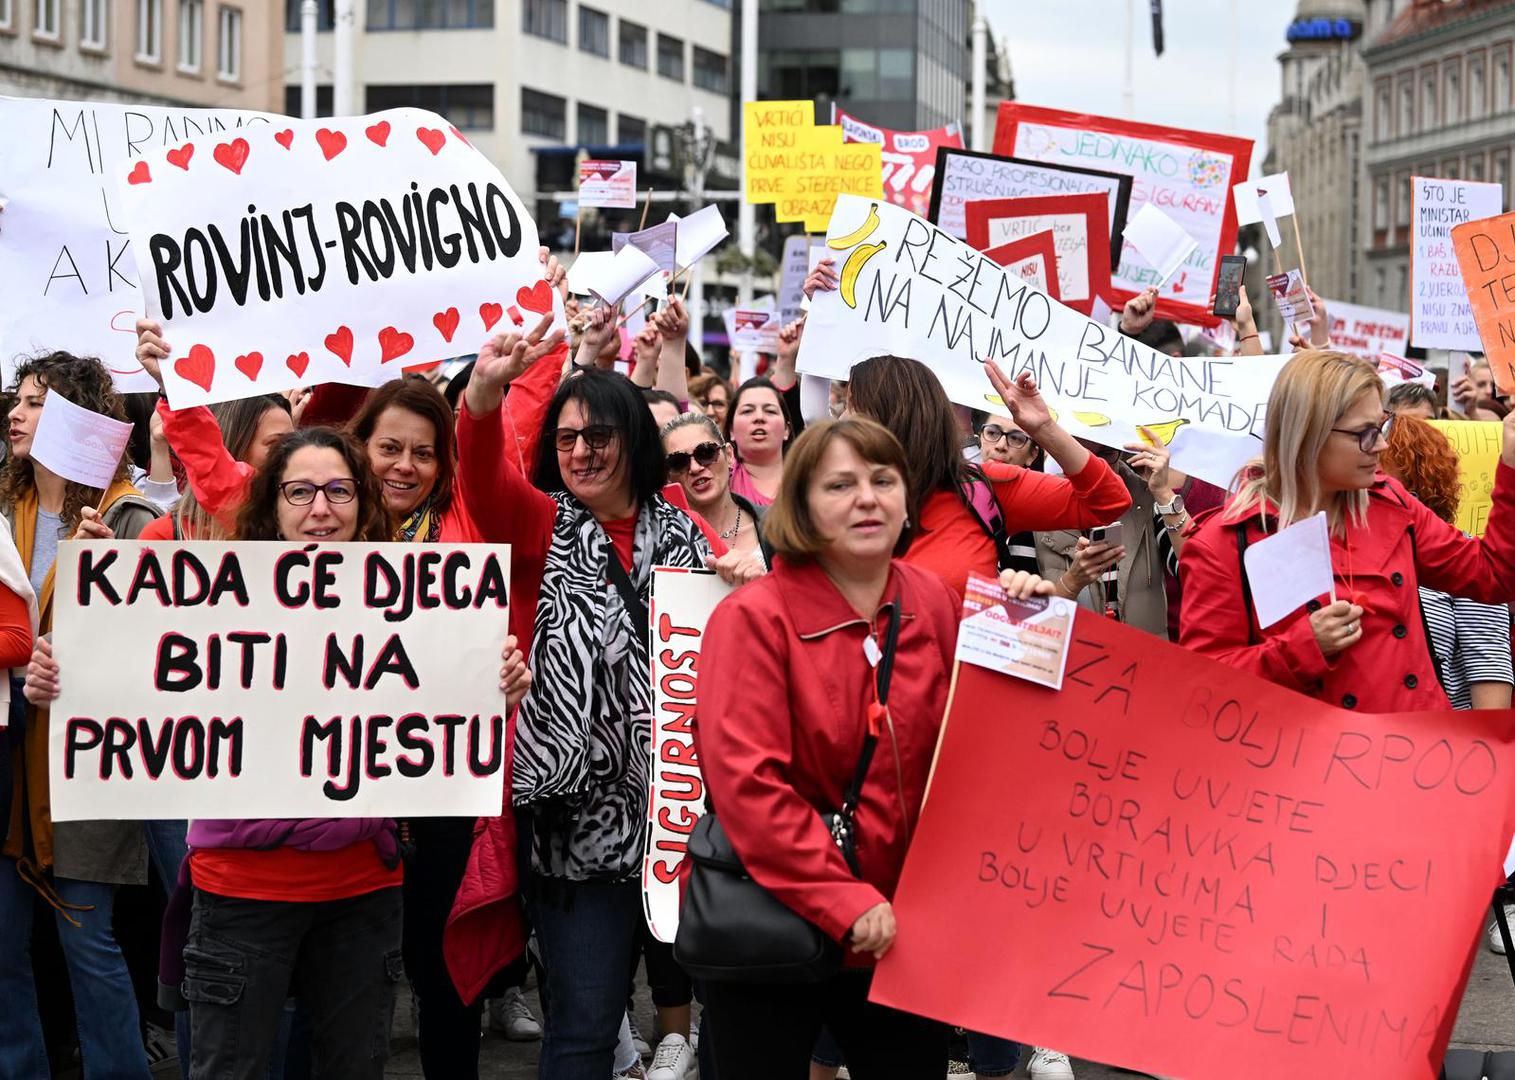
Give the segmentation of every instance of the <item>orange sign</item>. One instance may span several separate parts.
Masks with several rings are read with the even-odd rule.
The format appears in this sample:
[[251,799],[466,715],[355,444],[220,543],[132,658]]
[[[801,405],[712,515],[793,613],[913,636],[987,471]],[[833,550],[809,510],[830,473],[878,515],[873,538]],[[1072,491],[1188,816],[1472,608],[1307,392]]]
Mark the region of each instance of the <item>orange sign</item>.
[[1479,335],[1499,389],[1506,394],[1515,392],[1515,212],[1500,216],[1472,221],[1453,227],[1451,234],[1456,255]]

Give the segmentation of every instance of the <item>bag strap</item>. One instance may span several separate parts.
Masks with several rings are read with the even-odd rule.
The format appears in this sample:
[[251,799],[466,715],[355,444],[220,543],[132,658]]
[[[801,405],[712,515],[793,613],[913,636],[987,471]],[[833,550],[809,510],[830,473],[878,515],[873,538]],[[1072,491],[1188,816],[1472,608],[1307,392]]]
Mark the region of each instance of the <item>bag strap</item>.
[[626,570],[622,565],[612,543],[606,543],[605,549],[608,560],[609,574],[612,583],[619,592],[628,613],[645,633],[650,626],[650,617],[648,609],[630,579]]
[[901,620],[901,604],[898,598],[890,603],[889,623],[880,657],[875,669],[876,701],[869,709],[868,721],[858,764],[844,794],[840,814],[849,830],[860,799],[860,793],[877,746],[882,718],[887,705]]

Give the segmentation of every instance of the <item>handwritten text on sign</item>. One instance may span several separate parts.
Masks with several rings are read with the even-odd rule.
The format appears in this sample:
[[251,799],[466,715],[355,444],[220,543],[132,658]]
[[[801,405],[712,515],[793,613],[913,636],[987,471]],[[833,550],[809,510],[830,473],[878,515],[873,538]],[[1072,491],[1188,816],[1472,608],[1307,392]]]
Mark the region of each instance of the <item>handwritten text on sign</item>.
[[107,542],[66,542],[58,557],[54,641],[64,688],[50,715],[51,810],[55,819],[144,819],[206,816],[273,818],[499,814],[503,796],[504,698],[498,688],[500,656],[507,630],[509,547],[484,545]]
[[1467,222],[1452,227],[1451,238],[1466,295],[1476,327],[1476,340],[1480,341],[1499,389],[1505,393],[1515,393],[1515,213]]
[[1444,434],[1458,455],[1460,492],[1455,525],[1468,535],[1483,536],[1487,527],[1495,475],[1502,449],[1502,423],[1493,421],[1431,420],[1430,424]]
[[399,109],[369,116],[259,126],[239,136],[197,139],[117,171],[149,315],[160,320],[177,356],[162,367],[170,400],[176,408],[326,381],[381,381],[407,366],[472,352],[488,333],[553,311],[554,292],[541,278],[536,226],[497,168],[441,117],[423,110]]
[[653,750],[646,853],[643,868],[644,909],[649,928],[658,941],[673,942],[677,930],[680,898],[678,880],[689,836],[704,807],[704,788],[693,738],[692,724],[697,697],[699,661],[704,630],[713,609],[732,590],[714,574],[660,567],[654,571],[652,608],[654,717],[653,722]]
[[929,206],[936,167],[938,148],[961,148],[963,144],[961,129],[956,122],[930,131],[901,131],[877,127],[837,109],[833,121],[841,127],[846,143],[878,143],[881,147],[883,193],[889,201],[924,216]]
[[[874,976],[873,1000],[982,1031],[1188,1080],[1270,1080],[1281,1075],[1421,1080],[1436,1075],[1456,1011],[1468,957],[1508,844],[1515,787],[1515,712],[1358,715],[1306,698],[1119,624],[1080,610],[1062,692],[969,666],[961,667],[933,780],[893,903],[903,932]],[[995,782],[1013,762],[1021,785],[1012,808]]]
[[1500,214],[1502,207],[1502,189],[1500,184],[1418,177],[1412,177],[1411,344],[1418,347],[1473,351],[1483,349],[1469,299],[1470,288],[1465,284],[1451,233],[1456,226]]

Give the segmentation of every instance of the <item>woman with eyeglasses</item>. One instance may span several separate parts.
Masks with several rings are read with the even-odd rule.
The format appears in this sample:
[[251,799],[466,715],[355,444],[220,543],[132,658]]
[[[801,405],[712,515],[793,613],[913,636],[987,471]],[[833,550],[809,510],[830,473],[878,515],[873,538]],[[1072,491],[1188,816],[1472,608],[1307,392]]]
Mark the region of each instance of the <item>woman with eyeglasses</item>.
[[982,461],[1002,463],[1040,471],[1046,452],[1012,418],[1002,415],[990,415],[978,430],[978,442]]
[[[1196,518],[1179,559],[1184,601],[1180,617],[1180,644],[1339,707],[1375,712],[1449,709],[1426,636],[1417,587],[1423,586],[1486,603],[1515,600],[1515,418],[1506,418],[1486,535],[1481,540],[1464,536],[1381,470],[1388,425],[1383,384],[1370,363],[1345,354],[1308,349],[1296,354],[1280,373],[1269,397],[1262,455],[1239,475],[1237,493],[1223,506]],[[1251,589],[1268,585],[1249,581],[1242,558],[1247,546],[1322,511],[1328,518],[1336,600],[1320,596],[1266,629],[1257,626]]]
[[690,401],[714,421],[718,428],[723,427],[728,411],[730,391],[727,383],[717,375],[710,373],[702,373],[689,379],[688,386]]

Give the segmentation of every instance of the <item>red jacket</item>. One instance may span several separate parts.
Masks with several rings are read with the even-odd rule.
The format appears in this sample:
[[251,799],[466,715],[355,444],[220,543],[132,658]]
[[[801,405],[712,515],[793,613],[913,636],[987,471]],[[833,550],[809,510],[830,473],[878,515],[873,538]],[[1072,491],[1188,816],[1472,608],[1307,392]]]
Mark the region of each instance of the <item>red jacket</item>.
[[1499,464],[1486,534],[1482,540],[1466,537],[1406,492],[1399,482],[1381,475],[1369,492],[1366,522],[1348,524],[1345,537],[1331,537],[1337,597],[1365,604],[1360,641],[1328,660],[1317,644],[1307,615],[1320,606],[1320,599],[1264,630],[1258,630],[1243,582],[1239,534],[1252,544],[1265,536],[1255,512],[1240,521],[1227,520],[1224,507],[1200,516],[1186,539],[1179,559],[1182,594],[1180,644],[1279,684],[1336,705],[1372,712],[1450,709],[1432,660],[1419,602],[1420,584],[1483,602],[1499,603],[1515,599],[1515,471]]
[[[874,692],[874,676],[863,650],[870,629],[816,564],[780,560],[768,575],[739,589],[715,609],[703,640],[694,740],[711,801],[749,874],[780,900],[840,942],[863,912],[892,896],[923,798],[950,684],[958,623],[955,597],[937,575],[895,560],[885,596],[901,600],[902,617],[889,702],[896,745],[885,728],[862,789],[855,829],[862,879],[854,878],[818,812],[837,809],[858,762]],[[875,619],[881,644],[888,616]]]

